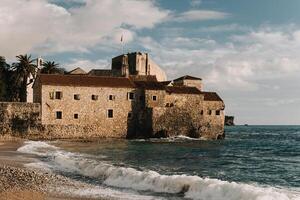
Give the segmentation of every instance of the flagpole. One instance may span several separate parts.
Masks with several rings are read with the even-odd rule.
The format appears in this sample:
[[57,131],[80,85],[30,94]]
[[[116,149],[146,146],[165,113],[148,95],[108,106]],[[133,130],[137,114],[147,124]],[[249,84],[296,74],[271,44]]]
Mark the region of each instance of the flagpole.
[[124,53],[124,47],[123,38],[123,34],[122,33],[121,38],[120,42],[121,40],[122,53],[123,55]]

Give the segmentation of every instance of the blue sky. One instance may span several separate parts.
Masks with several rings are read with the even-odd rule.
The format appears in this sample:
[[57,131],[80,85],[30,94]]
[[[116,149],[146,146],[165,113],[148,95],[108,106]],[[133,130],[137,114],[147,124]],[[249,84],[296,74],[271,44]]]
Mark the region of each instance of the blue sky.
[[300,124],[300,81],[299,77],[300,67],[300,0],[173,0],[73,0],[0,0],[0,55],[4,56],[12,63],[16,55],[26,53],[42,57],[47,60],[54,60],[67,69],[81,67],[87,70],[94,68],[109,68],[111,58],[121,53],[120,36],[124,36],[124,51],[148,51],[150,55],[167,73],[169,80],[187,74],[204,78],[205,90],[218,92],[225,101],[227,114],[236,115],[236,122],[240,124]]

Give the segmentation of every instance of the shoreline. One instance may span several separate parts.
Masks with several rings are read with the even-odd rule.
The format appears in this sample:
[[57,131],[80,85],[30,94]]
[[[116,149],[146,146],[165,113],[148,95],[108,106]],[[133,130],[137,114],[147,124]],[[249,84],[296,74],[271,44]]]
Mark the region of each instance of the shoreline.
[[[24,166],[26,164],[31,162],[36,158],[33,156],[26,156],[21,153],[17,152],[17,149],[23,145],[26,140],[18,138],[6,138],[6,140],[0,139],[0,196],[5,200],[29,200],[33,199],[38,200],[61,200],[65,199],[72,200],[90,200],[95,198],[82,197],[76,195],[68,194],[62,191],[60,187],[69,187],[73,189],[84,189],[88,186],[83,183],[76,181],[70,179],[54,173],[41,170],[37,169],[30,169]],[[103,200],[108,198],[99,198]]]

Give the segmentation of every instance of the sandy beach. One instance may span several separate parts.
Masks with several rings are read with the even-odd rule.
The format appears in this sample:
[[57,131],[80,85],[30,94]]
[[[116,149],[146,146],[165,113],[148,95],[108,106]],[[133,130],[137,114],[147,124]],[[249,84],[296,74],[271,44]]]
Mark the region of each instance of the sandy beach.
[[27,157],[16,151],[23,144],[24,140],[16,138],[0,138],[0,199],[7,200],[25,200],[29,199],[40,200],[59,200],[63,199],[76,200],[87,200],[91,198],[84,198],[66,194],[63,193],[59,190],[61,186],[68,186],[72,188],[78,188],[85,187],[83,184],[73,181],[59,175],[44,171],[40,170],[35,170],[24,167],[24,164],[28,163],[36,158],[29,156]]

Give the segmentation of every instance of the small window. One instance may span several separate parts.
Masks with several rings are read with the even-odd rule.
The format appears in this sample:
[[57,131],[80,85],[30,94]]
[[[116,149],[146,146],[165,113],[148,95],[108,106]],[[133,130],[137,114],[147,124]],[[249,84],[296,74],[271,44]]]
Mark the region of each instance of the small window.
[[111,101],[115,100],[115,95],[109,95],[109,100]]
[[216,115],[220,115],[220,110],[217,110],[216,113]]
[[153,101],[157,101],[157,96],[155,95],[153,95],[152,98]]
[[128,99],[130,100],[134,100],[135,96],[133,92],[129,92],[128,95]]
[[210,115],[212,115],[212,110],[208,110],[207,114]]
[[170,107],[170,103],[166,103],[166,106],[164,107]]
[[128,119],[131,119],[132,117],[132,112],[129,112],[128,115]]
[[57,111],[56,114],[56,119],[62,119],[62,112],[61,111]]
[[98,100],[98,95],[93,95],[92,94],[91,99],[94,101]]
[[205,114],[204,113],[203,109],[202,111],[201,109],[201,115]]
[[107,117],[109,118],[113,118],[113,110],[111,109],[109,109],[107,113]]
[[74,94],[74,100],[80,100],[80,95],[78,94]]
[[75,115],[74,113],[74,119],[78,119],[79,117],[80,116],[76,113]]
[[55,99],[62,99],[62,92],[60,91],[56,91],[55,94]]

